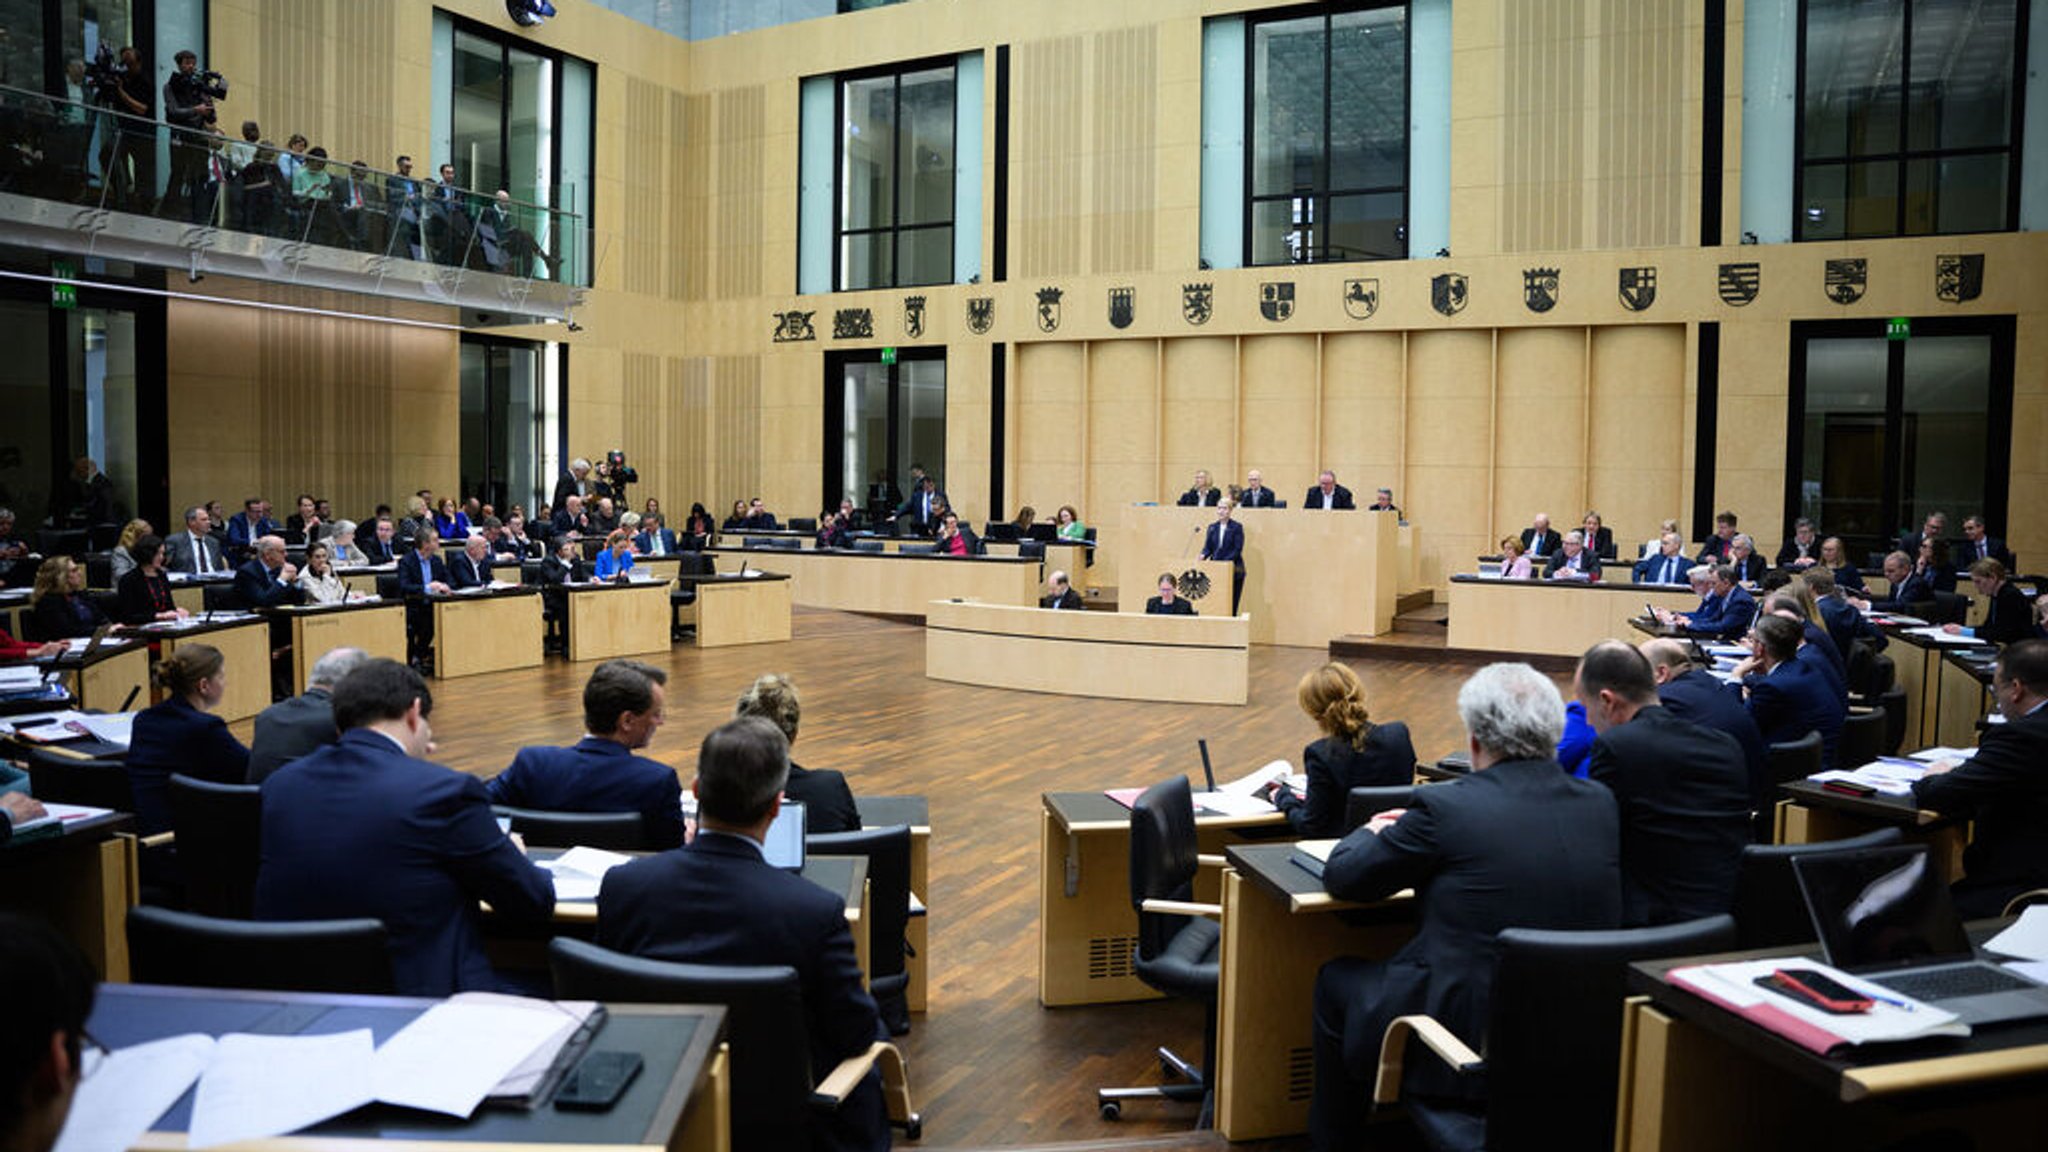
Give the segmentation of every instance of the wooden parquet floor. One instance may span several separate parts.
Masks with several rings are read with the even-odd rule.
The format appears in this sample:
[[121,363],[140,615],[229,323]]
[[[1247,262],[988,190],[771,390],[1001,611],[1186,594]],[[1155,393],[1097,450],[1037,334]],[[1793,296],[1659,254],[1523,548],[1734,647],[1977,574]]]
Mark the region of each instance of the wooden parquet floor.
[[[1223,1148],[1220,1136],[1191,1132],[1191,1105],[1134,1103],[1116,1124],[1098,1118],[1093,1088],[1158,1082],[1153,1046],[1164,1044],[1193,1060],[1200,1052],[1201,1011],[1195,1004],[1167,1002],[1046,1010],[1036,1002],[1039,793],[1141,785],[1174,773],[1200,774],[1194,740],[1208,738],[1219,777],[1235,775],[1281,755],[1295,761],[1316,733],[1294,700],[1297,678],[1325,658],[1318,649],[1253,648],[1250,703],[1244,707],[1131,703],[1014,692],[925,680],[921,627],[834,612],[799,610],[788,643],[702,651],[682,645],[654,661],[670,670],[666,722],[649,753],[674,765],[688,786],[702,734],[728,718],[738,694],[762,671],[790,673],[803,693],[803,723],[794,755],[807,766],[843,770],[857,792],[927,794],[933,826],[930,905],[931,1005],[903,1042],[930,1148]],[[580,691],[590,666],[553,660],[539,669],[438,684],[433,719],[442,763],[482,775],[495,774],[524,743],[570,743],[581,734]],[[1431,758],[1463,746],[1454,695],[1467,669],[1452,664],[1375,660],[1356,664],[1376,716],[1408,722],[1419,754]],[[1384,1147],[1408,1147],[1403,1125],[1386,1125]],[[1274,1149],[1306,1147],[1303,1140],[1237,1147]]]

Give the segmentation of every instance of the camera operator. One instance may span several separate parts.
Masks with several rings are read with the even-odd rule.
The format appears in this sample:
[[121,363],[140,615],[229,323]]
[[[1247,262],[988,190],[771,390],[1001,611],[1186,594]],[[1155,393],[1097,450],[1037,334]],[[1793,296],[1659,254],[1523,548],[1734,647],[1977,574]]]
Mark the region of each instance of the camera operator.
[[100,124],[100,164],[107,193],[106,206],[116,208],[142,207],[154,183],[154,151],[153,128],[144,122],[154,117],[154,91],[138,51],[130,45],[119,49],[118,56],[104,43],[87,69],[87,82],[95,102],[109,111]]
[[600,497],[609,496],[624,506],[628,485],[639,482],[637,470],[629,465],[623,450],[609,451],[603,462],[598,466],[595,492]]
[[170,146],[170,174],[158,214],[175,214],[197,221],[211,218],[210,204],[202,203],[208,181],[209,137],[217,118],[215,102],[226,98],[228,88],[219,73],[199,71],[196,53],[188,49],[175,54],[176,69],[163,87],[165,119],[172,127]]

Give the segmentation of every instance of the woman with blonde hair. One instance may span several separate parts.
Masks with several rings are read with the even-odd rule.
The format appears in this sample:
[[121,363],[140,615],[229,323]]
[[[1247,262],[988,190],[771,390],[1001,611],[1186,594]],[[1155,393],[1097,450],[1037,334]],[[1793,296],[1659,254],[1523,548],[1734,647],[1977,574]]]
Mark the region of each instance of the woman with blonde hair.
[[38,641],[63,640],[90,636],[102,625],[108,623],[106,615],[85,591],[85,571],[71,557],[59,555],[47,558],[37,570],[30,598],[30,609],[23,622]]
[[133,551],[134,546],[142,537],[155,534],[148,521],[141,519],[132,519],[124,527],[114,549],[110,552],[111,577],[117,586],[121,578],[138,566]]
[[1284,781],[1274,788],[1272,798],[1298,834],[1305,838],[1343,837],[1348,793],[1354,787],[1412,785],[1417,758],[1405,723],[1371,723],[1361,681],[1347,665],[1331,661],[1305,675],[1298,684],[1298,701],[1303,711],[1316,721],[1324,736],[1303,749],[1307,788],[1305,797],[1296,795]]
[[1517,536],[1511,535],[1500,540],[1503,557],[1503,566],[1500,575],[1500,579],[1533,579],[1533,562],[1526,552],[1526,547]]
[[[815,833],[859,830],[861,826],[858,810],[844,775],[839,771],[804,769],[792,759],[783,794],[787,800],[805,804],[806,830]],[[760,676],[738,700],[734,717],[752,716],[766,719],[777,727],[794,748],[801,718],[801,699],[794,683],[786,674],[770,673]]]
[[171,823],[168,788],[169,776],[176,773],[218,783],[245,783],[248,773],[248,752],[213,711],[224,697],[226,683],[225,660],[220,650],[206,643],[185,643],[158,662],[152,677],[166,698],[134,716],[126,766],[134,796],[140,834],[150,835],[169,830]]

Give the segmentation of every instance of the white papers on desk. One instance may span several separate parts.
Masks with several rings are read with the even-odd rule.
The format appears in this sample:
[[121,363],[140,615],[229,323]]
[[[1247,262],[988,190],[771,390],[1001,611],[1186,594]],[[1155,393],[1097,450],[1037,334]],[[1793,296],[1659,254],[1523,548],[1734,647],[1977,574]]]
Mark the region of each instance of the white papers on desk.
[[1818,773],[1806,778],[1815,783],[1824,784],[1830,781],[1845,781],[1867,786],[1884,795],[1906,796],[1911,794],[1913,785],[1925,775],[1927,764],[1907,758],[1882,758],[1853,770],[1835,770]]
[[540,862],[540,866],[552,874],[557,901],[593,900],[597,897],[603,876],[612,868],[627,862],[631,858],[617,853],[586,847],[573,847],[554,859]]
[[188,1147],[197,1148],[284,1135],[374,1102],[372,1071],[376,1052],[372,1034],[367,1028],[334,1034],[285,1036],[230,1034],[221,1037],[197,1091],[188,1133]]
[[83,714],[78,717],[78,723],[85,727],[92,736],[100,741],[125,747],[131,743],[132,727],[136,712],[101,714]]
[[41,687],[44,682],[42,669],[33,665],[22,665],[0,668],[0,692],[27,691]]
[[451,997],[452,1002],[482,1004],[517,1010],[549,1012],[558,1022],[555,1032],[529,1053],[525,1060],[491,1089],[490,1098],[531,1096],[554,1066],[563,1049],[601,1008],[597,1001],[565,1001],[553,1002],[496,993],[468,992]]
[[1989,642],[1973,636],[1947,633],[1942,626],[1905,628],[1902,634],[1918,637],[1941,644],[1961,646],[1978,646],[1985,645]]
[[2017,921],[1985,942],[1984,946],[1987,951],[2027,961],[2048,961],[2048,905],[2035,904],[2024,908]]
[[[1901,997],[1894,992],[1816,961],[1788,957],[1673,969],[1667,978],[1810,1050],[1823,1053],[1840,1046],[1942,1035],[1969,1036],[1970,1028],[1950,1012]],[[1790,997],[1761,989],[1753,981],[1778,970],[1817,972],[1874,999],[1870,1012],[1839,1015],[1825,1013]]]
[[115,811],[110,809],[50,802],[44,802],[45,811],[52,817],[67,824],[108,815]]
[[1275,781],[1292,779],[1292,765],[1283,758],[1268,763],[1244,776],[1219,785],[1214,792],[1198,792],[1193,796],[1196,807],[1227,816],[1249,816],[1271,813],[1275,806],[1259,792]]
[[1875,619],[1903,627],[1920,627],[1929,624],[1926,620],[1911,616],[1892,613],[1872,612],[1868,614]]
[[54,1152],[101,1152],[133,1148],[159,1117],[187,1091],[209,1064],[217,1046],[213,1037],[202,1034],[185,1034],[130,1047],[99,1058],[79,1085]]
[[1977,750],[1973,748],[1958,748],[1943,746],[1935,746],[1910,754],[1910,758],[1929,764],[1944,761],[1964,761],[1974,756]]
[[[522,1066],[537,1049],[562,1030],[564,1015],[551,1002],[496,998],[481,1003],[475,998],[456,998],[428,1009],[376,1050],[373,1069],[374,1098],[384,1102],[467,1118],[500,1081]],[[504,999],[514,1000],[518,1006],[507,1006]]]

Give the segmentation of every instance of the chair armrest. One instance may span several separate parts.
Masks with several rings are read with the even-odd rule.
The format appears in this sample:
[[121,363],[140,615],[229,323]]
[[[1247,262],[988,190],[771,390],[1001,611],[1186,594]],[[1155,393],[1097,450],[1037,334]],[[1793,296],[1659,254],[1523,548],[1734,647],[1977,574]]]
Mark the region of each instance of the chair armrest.
[[1412,1035],[1458,1072],[1467,1073],[1484,1070],[1484,1061],[1446,1027],[1432,1017],[1425,1015],[1408,1015],[1395,1018],[1384,1032],[1374,1090],[1374,1103],[1391,1103],[1399,1100],[1407,1040]]
[[1141,902],[1141,910],[1147,912],[1172,915],[1207,916],[1220,919],[1222,909],[1220,904],[1213,904],[1157,899],[1147,899]]
[[890,1121],[899,1124],[911,1120],[916,1114],[910,1100],[905,1063],[899,1048],[888,1042],[874,1042],[867,1050],[841,1062],[812,1090],[812,1107],[827,1111],[836,1110],[874,1067],[880,1066],[885,1100]]
[[1197,866],[1210,867],[1224,867],[1227,863],[1226,857],[1220,854],[1197,854]]
[[168,831],[148,836],[138,837],[138,844],[140,848],[149,849],[175,845],[175,831]]
[[2001,916],[2016,916],[2027,906],[2037,903],[2048,903],[2048,888],[2036,888],[2017,894],[2007,902],[2001,912]]

